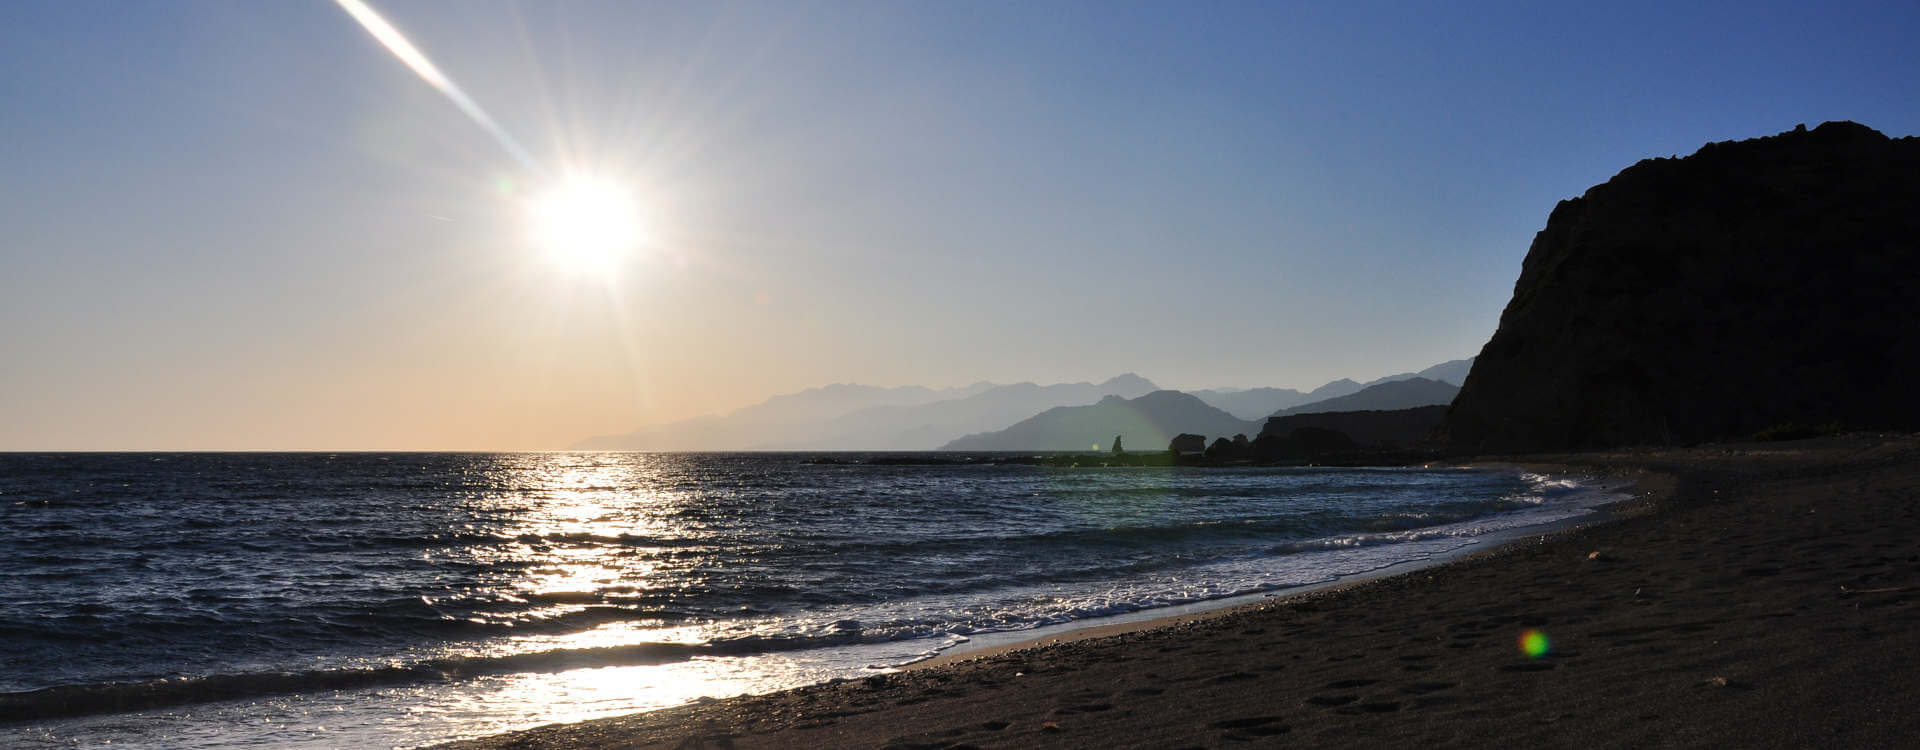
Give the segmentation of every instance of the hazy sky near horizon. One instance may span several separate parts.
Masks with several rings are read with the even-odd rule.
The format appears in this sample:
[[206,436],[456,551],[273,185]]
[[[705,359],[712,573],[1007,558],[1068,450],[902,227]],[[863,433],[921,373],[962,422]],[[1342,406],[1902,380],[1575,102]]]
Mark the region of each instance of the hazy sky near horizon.
[[[1553,207],[1637,161],[1839,118],[1899,136],[1920,133],[1920,4],[1890,3],[1359,3],[861,2],[647,3],[371,2],[531,156],[524,164],[330,2],[75,2],[0,3],[0,449],[544,449],[833,382],[944,387],[978,381],[1097,381],[1131,370],[1168,387],[1313,386],[1338,377],[1367,379],[1475,354],[1493,330],[1532,237]],[[555,267],[529,239],[529,201],[564,174],[585,170],[630,188],[644,218],[646,244],[608,273]]]

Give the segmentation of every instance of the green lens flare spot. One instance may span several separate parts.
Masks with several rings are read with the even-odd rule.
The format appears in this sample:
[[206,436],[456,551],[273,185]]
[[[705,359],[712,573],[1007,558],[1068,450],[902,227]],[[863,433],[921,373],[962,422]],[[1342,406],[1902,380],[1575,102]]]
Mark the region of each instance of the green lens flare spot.
[[1551,648],[1550,638],[1543,632],[1536,629],[1528,629],[1521,634],[1518,640],[1518,645],[1521,652],[1530,658],[1537,659],[1546,655]]

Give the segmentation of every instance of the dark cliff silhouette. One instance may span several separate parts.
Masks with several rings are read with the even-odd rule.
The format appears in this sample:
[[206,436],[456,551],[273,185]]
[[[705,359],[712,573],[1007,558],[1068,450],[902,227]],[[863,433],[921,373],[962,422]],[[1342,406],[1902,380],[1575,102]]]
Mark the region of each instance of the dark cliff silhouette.
[[1708,144],[1687,158],[1644,160],[1575,199],[1560,202],[1533,242],[1497,331],[1478,357],[1445,423],[1455,451],[1529,451],[1679,443],[1744,437],[1788,423],[1920,428],[1920,391],[1908,383],[1920,362],[1920,309],[1912,298],[1920,275],[1920,138],[1891,139],[1858,123],[1832,122],[1759,139]]

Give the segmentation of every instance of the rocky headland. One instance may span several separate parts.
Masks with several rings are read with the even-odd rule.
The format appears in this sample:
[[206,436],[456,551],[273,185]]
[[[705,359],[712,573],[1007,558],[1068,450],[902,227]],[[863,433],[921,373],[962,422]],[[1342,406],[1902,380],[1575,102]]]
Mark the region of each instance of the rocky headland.
[[1445,423],[1451,448],[1459,453],[1565,450],[1625,445],[1677,445],[1813,426],[1832,428],[1920,427],[1920,391],[1908,382],[1920,364],[1920,311],[1911,296],[1920,285],[1920,138],[1891,138],[1855,122],[1833,122],[1763,138],[1707,144],[1689,157],[1645,160],[1555,208],[1532,244],[1497,330],[1479,355]]

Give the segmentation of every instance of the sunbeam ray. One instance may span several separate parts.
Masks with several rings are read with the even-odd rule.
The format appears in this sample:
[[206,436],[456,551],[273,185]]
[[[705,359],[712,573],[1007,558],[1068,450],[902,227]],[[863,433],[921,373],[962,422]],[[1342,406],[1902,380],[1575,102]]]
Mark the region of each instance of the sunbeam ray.
[[445,95],[462,111],[487,132],[514,158],[530,169],[538,169],[538,163],[518,142],[401,33],[393,26],[362,0],[336,0],[334,1],[397,58],[425,81]]

